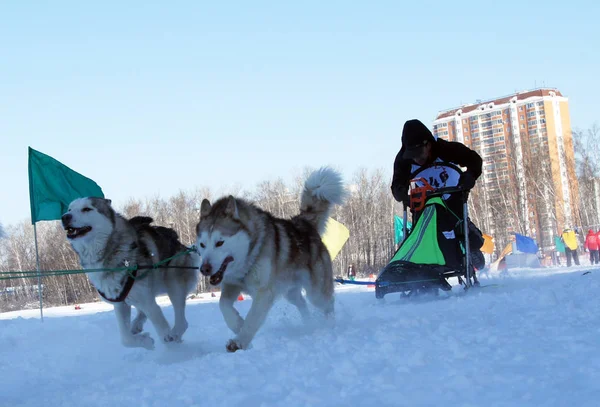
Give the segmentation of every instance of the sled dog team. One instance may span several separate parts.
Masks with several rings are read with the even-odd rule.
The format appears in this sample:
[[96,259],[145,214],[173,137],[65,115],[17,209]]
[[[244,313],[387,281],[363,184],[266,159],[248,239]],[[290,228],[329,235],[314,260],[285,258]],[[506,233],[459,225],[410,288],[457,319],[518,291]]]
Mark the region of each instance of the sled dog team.
[[[162,342],[180,342],[188,326],[185,314],[186,296],[196,288],[199,272],[210,277],[211,285],[221,285],[220,310],[227,325],[234,334],[225,347],[230,352],[248,348],[276,299],[281,296],[297,307],[304,321],[310,316],[303,289],[309,302],[329,317],[334,317],[334,280],[330,255],[321,239],[332,206],[343,202],[345,192],[340,173],[326,167],[315,171],[306,179],[300,200],[300,213],[290,219],[280,219],[245,200],[231,196],[224,197],[212,203],[205,199],[201,203],[200,218],[196,228],[196,252],[187,250],[173,229],[152,225],[152,218],[138,216],[127,220],[115,211],[108,199],[90,197],[78,199],[70,203],[68,210],[61,218],[68,239],[93,285],[104,299],[113,304],[123,346],[153,349],[155,340],[143,329],[148,318]],[[156,300],[156,296],[166,292],[173,306],[174,326],[170,326]],[[241,291],[250,294],[254,300],[244,320],[233,306]],[[135,319],[131,319],[131,306],[137,309]],[[94,271],[94,269],[123,269],[118,271]],[[165,267],[152,269],[158,262]]]

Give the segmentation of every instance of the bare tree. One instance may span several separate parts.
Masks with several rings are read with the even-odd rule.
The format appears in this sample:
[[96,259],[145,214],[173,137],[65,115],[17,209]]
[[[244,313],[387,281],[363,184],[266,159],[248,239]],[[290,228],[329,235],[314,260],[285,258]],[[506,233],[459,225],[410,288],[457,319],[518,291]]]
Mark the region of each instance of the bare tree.
[[575,154],[575,159],[580,199],[579,212],[581,219],[582,226],[596,229],[600,228],[600,190],[599,186],[600,168],[600,146],[598,141],[600,140],[600,126],[595,123],[592,127],[586,130],[575,130],[573,133],[573,139]]

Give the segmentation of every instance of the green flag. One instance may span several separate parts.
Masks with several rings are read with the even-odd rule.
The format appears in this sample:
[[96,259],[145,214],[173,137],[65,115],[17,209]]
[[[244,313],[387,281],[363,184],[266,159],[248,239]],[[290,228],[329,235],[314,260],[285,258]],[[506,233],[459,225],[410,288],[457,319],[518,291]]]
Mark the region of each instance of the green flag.
[[[394,215],[394,229],[395,239],[394,237],[395,244],[398,244],[403,241],[404,237],[403,226],[403,219],[396,215]],[[412,226],[410,222],[407,222],[407,230],[410,230]]]
[[87,196],[98,197],[104,197],[102,190],[94,181],[72,170],[53,158],[29,147],[28,155],[29,187],[32,225],[41,220],[59,220],[67,210],[69,205],[74,199]]

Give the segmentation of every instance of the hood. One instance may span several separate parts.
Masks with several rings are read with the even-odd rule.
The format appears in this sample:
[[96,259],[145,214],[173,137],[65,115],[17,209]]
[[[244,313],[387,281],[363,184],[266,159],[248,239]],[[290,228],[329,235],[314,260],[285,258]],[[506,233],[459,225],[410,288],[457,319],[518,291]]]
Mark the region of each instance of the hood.
[[416,152],[418,152],[423,145],[428,141],[434,143],[436,140],[430,130],[418,119],[412,119],[405,122],[402,133],[402,146],[401,150],[403,158],[412,158]]

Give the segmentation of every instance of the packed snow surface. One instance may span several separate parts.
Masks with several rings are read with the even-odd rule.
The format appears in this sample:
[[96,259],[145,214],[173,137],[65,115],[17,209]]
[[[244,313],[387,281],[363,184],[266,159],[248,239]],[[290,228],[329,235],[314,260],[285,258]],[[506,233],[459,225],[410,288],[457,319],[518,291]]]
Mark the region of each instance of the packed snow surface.
[[[406,300],[393,293],[378,301],[371,286],[337,285],[335,324],[327,321],[315,311],[309,324],[303,324],[295,308],[279,299],[255,338],[251,349],[230,354],[224,348],[231,335],[219,311],[218,298],[207,295],[188,301],[187,313],[189,324],[183,343],[164,345],[158,341],[155,351],[122,347],[111,305],[100,303],[44,309],[44,323],[39,320],[39,309],[0,314],[0,406],[289,406],[598,406],[600,401],[600,270],[584,267],[511,270],[508,275],[481,276],[482,288],[465,293],[457,285],[451,294]],[[235,304],[244,316],[252,300],[248,298]],[[173,312],[166,298],[159,299],[170,322]],[[148,322],[145,329],[157,340],[154,328]]]

